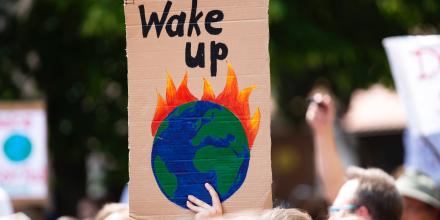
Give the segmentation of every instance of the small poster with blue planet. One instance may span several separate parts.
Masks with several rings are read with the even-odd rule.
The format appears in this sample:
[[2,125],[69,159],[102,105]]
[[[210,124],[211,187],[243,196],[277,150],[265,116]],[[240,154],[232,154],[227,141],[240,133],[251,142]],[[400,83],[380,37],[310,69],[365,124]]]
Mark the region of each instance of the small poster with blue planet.
[[48,198],[48,183],[47,178],[48,174],[47,149],[47,135],[46,114],[43,102],[9,102],[0,104],[0,187],[6,190],[12,199],[23,204],[27,203],[32,204],[38,203],[43,204],[47,202]]

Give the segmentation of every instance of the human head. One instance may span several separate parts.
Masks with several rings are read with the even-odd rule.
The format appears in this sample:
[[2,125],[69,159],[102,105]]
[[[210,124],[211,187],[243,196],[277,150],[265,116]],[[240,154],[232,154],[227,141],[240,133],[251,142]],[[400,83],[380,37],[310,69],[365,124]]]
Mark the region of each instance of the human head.
[[212,218],[203,218],[203,220],[207,219],[228,220],[312,220],[312,218],[306,213],[298,209],[292,208],[287,209],[283,208],[272,208],[274,209],[256,210],[246,210],[238,212],[224,214],[222,217]]
[[338,219],[349,214],[354,214],[368,220],[400,220],[402,212],[402,200],[395,186],[394,179],[383,171],[375,168],[365,169],[354,167],[350,167],[347,171],[347,181],[341,188],[333,204],[333,211],[340,209],[331,215],[330,219]]
[[112,204],[107,204],[100,210],[96,216],[95,220],[128,220],[129,216],[128,205],[124,204],[114,203],[110,203]]
[[402,220],[414,220],[418,219],[431,220],[436,220],[440,218],[440,186],[430,177],[422,172],[411,169],[407,169],[403,175],[396,181],[396,186],[399,192],[403,196],[404,206]]
[[345,216],[337,220],[365,220],[365,218],[355,215],[348,215],[346,216]]
[[79,219],[69,216],[60,216],[62,217],[58,217],[57,220],[77,220]]
[[287,209],[279,208],[274,208],[270,210],[269,210],[265,213],[263,215],[261,219],[266,220],[312,220],[312,218],[308,214],[297,209],[291,208]]

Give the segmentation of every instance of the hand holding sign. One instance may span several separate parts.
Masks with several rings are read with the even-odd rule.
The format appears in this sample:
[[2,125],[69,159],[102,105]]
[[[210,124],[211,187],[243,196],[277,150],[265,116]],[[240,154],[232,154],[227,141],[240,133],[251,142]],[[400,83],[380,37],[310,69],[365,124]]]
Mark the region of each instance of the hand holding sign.
[[316,133],[328,132],[332,128],[335,117],[335,107],[331,97],[327,94],[315,93],[310,99],[310,103],[307,110],[306,117],[307,121],[314,131]]
[[[193,216],[187,205],[188,194],[194,208],[203,213],[220,214],[219,205],[212,209],[207,206],[213,194],[205,183],[209,182],[216,191],[218,199],[231,212],[268,206],[267,193],[271,191],[270,142],[270,85],[268,45],[268,0],[217,1],[213,0],[193,0],[189,1],[167,0],[135,0],[130,4],[125,4],[125,12],[128,66],[128,105],[130,156],[130,215],[140,219],[173,219],[183,216]],[[179,85],[175,85],[173,79],[182,79]],[[226,59],[234,64],[234,69],[226,63]]]
[[213,187],[208,183],[206,183],[205,186],[211,197],[212,201],[212,206],[209,205],[195,197],[191,195],[188,198],[187,204],[188,208],[197,213],[195,217],[197,219],[203,219],[221,217],[223,213],[223,211],[219,197],[217,193]]

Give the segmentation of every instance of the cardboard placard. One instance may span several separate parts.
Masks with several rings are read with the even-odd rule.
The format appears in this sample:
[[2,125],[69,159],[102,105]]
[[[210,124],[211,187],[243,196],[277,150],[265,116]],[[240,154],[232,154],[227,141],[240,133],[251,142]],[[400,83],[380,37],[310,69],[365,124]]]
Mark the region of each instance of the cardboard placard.
[[128,64],[128,90],[129,98],[128,109],[129,123],[130,173],[129,192],[130,216],[135,219],[158,218],[173,218],[192,215],[185,205],[188,195],[193,195],[211,204],[210,196],[203,186],[205,182],[211,183],[218,192],[226,212],[271,206],[271,192],[272,176],[271,172],[270,105],[270,84],[268,42],[268,0],[219,1],[209,0],[130,0],[125,2],[125,10]]
[[0,187],[6,191],[16,205],[35,204],[43,205],[48,199],[48,177],[47,140],[47,123],[45,107],[42,102],[4,102],[0,104],[0,142],[1,146],[0,157]]

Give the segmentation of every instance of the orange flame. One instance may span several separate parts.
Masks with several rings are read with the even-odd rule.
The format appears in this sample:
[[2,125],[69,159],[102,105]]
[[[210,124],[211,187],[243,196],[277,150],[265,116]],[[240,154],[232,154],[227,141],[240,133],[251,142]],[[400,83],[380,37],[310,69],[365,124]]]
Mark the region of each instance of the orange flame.
[[[239,119],[242,124],[248,140],[249,148],[252,148],[254,140],[258,131],[261,117],[259,108],[257,108],[251,119],[250,115],[249,102],[249,97],[251,93],[255,88],[255,86],[249,87],[239,92],[237,79],[235,73],[230,64],[228,64],[228,72],[226,84],[224,90],[216,97],[214,92],[208,80],[204,79],[204,85],[203,94],[201,98],[202,101],[208,101],[222,105],[234,113],[235,116]],[[194,101],[199,101],[196,97],[192,95],[187,86],[188,77],[188,73],[185,73],[185,75],[177,90],[170,75],[167,76],[166,101],[158,92],[158,98],[156,110],[151,126],[152,135],[154,136],[161,123],[177,106]]]

